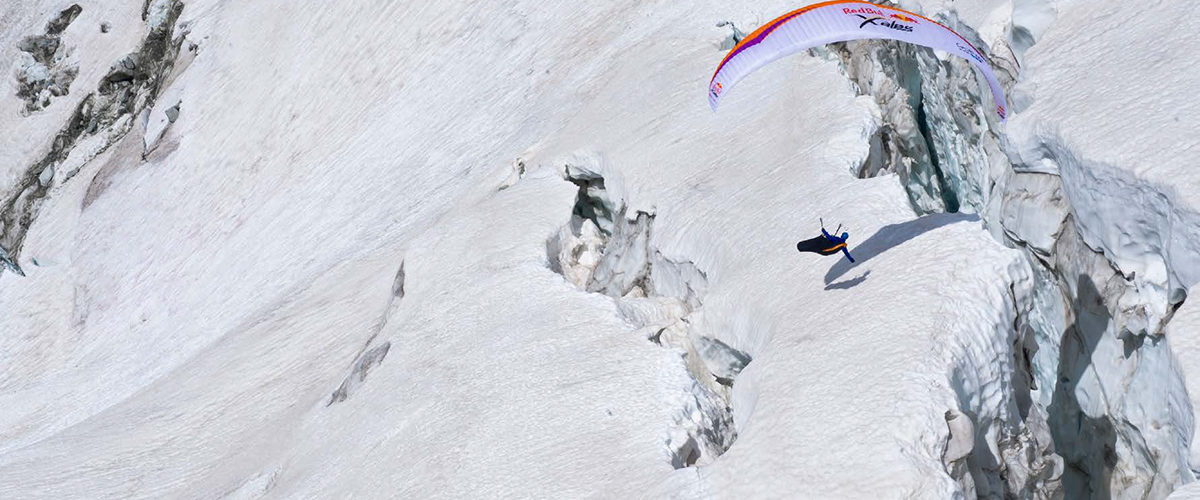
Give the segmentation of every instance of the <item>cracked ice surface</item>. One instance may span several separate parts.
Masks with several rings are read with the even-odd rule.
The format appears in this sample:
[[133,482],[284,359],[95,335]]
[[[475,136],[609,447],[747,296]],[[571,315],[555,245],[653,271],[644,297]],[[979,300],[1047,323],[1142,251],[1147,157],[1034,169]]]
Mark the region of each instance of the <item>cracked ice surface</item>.
[[[1003,467],[1013,481],[1026,481],[1018,462],[996,443],[1024,433],[1012,385],[1014,322],[1029,300],[1030,270],[1017,252],[1001,247],[968,216],[915,219],[894,176],[855,180],[847,171],[865,160],[874,120],[832,63],[803,55],[769,66],[742,83],[719,115],[711,115],[701,96],[723,32],[696,30],[696,11],[743,22],[790,7],[780,0],[761,5],[540,2],[462,2],[454,6],[269,5],[193,0],[182,11],[200,51],[165,93],[164,106],[186,103],[173,124],[131,133],[52,190],[20,253],[30,276],[0,275],[1,331],[0,352],[0,492],[11,497],[352,496],[792,496],[799,490],[821,498],[885,496],[951,497],[966,490],[995,491]],[[703,467],[674,470],[667,445],[679,409],[688,407],[694,387],[681,353],[647,343],[610,297],[584,292],[549,268],[546,239],[567,224],[578,188],[558,175],[580,152],[598,152],[622,183],[618,194],[631,209],[656,215],[650,244],[671,262],[691,262],[706,272],[704,327],[714,339],[753,358],[736,378],[730,400],[739,438],[727,452]],[[64,38],[88,41],[73,88],[94,88],[112,62],[136,46],[142,1],[88,3]],[[71,111],[58,99],[42,115],[3,119],[16,153],[3,158],[6,177],[24,169]],[[794,241],[816,234],[819,215],[848,225],[861,264],[832,274],[838,260],[795,253]],[[39,4],[9,6],[21,26],[41,26]],[[109,35],[73,30],[113,21]],[[146,137],[163,146],[143,161]],[[0,96],[4,110],[20,106],[10,93]],[[403,298],[393,291],[403,261]]]
[[[1131,312],[1130,329],[1156,330],[1167,315],[1167,304],[1181,300],[1183,291],[1200,281],[1200,171],[1197,167],[1200,142],[1193,133],[1200,124],[1200,106],[1187,90],[1200,88],[1200,72],[1180,70],[1200,63],[1196,39],[1173,40],[1162,46],[1162,32],[1200,32],[1200,21],[1192,16],[1164,16],[1152,6],[1127,11],[1125,3],[1111,1],[1088,4],[1073,3],[1061,6],[1058,20],[1028,52],[1021,83],[1014,89],[1014,100],[1024,103],[1009,125],[1009,138],[1017,163],[1059,172],[1079,228],[1089,246],[1102,251],[1145,295],[1144,311]],[[1097,31],[1093,27],[1120,18],[1121,29]],[[1128,50],[1132,47],[1163,47],[1152,51]],[[1159,3],[1169,11],[1170,3]]]
[[[1186,46],[1193,41],[1173,35],[1163,40],[1161,33],[1177,33],[1166,21],[1129,10],[1122,2],[1092,3],[1017,1],[1010,6],[1014,27],[1009,33],[1012,55],[1024,62],[1012,94],[1015,112],[1000,139],[1012,162],[996,169],[996,160],[1004,157],[997,147],[988,148],[989,136],[964,142],[972,153],[983,147],[992,165],[990,174],[982,161],[960,162],[977,181],[952,190],[969,197],[981,192],[992,197],[981,213],[998,237],[1028,248],[1031,258],[1049,264],[1057,276],[1058,287],[1039,277],[1034,319],[1040,325],[1034,366],[1041,390],[1032,394],[1040,404],[1049,408],[1057,436],[1055,445],[1073,466],[1090,460],[1093,494],[1161,498],[1175,485],[1193,480],[1186,463],[1193,420],[1180,374],[1191,345],[1172,341],[1170,348],[1158,335],[1196,278],[1200,246],[1196,245],[1195,174],[1190,165],[1197,143],[1189,131],[1194,125],[1172,126],[1172,112],[1185,119],[1194,115],[1194,103],[1186,89],[1197,87],[1194,73],[1178,71],[1187,63],[1155,56],[1164,43]],[[1002,31],[995,30],[997,11],[988,14],[981,2],[916,2],[928,13],[950,9],[993,50],[993,63],[1009,54]],[[1101,287],[1100,294],[1087,293],[1109,310],[1099,311],[1077,294],[1089,288],[1082,283]],[[937,142],[958,150],[967,134],[953,133]],[[1076,436],[1064,429],[1082,429],[1085,421],[1100,425]],[[953,124],[952,116],[933,111],[937,124]],[[1069,296],[1066,310],[1056,304],[1060,288]],[[1071,316],[1093,315],[1082,323],[1068,325]],[[1056,376],[1067,391],[1054,392]],[[1097,32],[1096,27],[1108,23],[1117,28]],[[1182,58],[1195,58],[1194,51],[1183,51]],[[1089,325],[1081,338],[1075,327]],[[978,86],[972,82],[965,88],[970,94]],[[1184,363],[1173,361],[1172,347]],[[950,179],[963,175],[952,171],[945,174]],[[1066,487],[1070,498],[1078,485]]]
[[[1057,19],[1048,26],[1039,21],[1041,36],[1024,54],[1021,81],[1012,89],[1015,114],[1008,124],[1007,150],[1017,169],[1059,174],[1063,201],[1083,243],[1068,264],[1089,260],[1088,254],[1097,256],[1091,275],[1118,274],[1124,284],[1103,290],[1113,316],[1087,362],[1093,364],[1074,392],[1087,418],[1111,419],[1117,429],[1117,464],[1107,487],[1117,496],[1142,495],[1161,498],[1173,484],[1194,481],[1195,458],[1188,460],[1192,432],[1195,383],[1200,367],[1195,360],[1195,324],[1189,301],[1176,314],[1175,309],[1200,279],[1200,175],[1195,168],[1200,145],[1195,136],[1200,108],[1189,89],[1200,88],[1197,72],[1180,69],[1200,65],[1195,38],[1169,35],[1200,30],[1200,22],[1193,17],[1162,15],[1174,6],[1162,1],[1129,11],[1123,2],[1057,3]],[[1181,383],[1184,379],[1193,390],[1185,391]],[[1114,29],[1096,30],[1106,23]]]
[[[1166,339],[1170,344],[1184,377],[1186,388],[1191,400],[1178,402],[1176,411],[1192,411],[1200,405],[1200,351],[1200,302],[1192,300],[1185,303],[1175,314],[1166,332]],[[1173,492],[1170,498],[1179,499],[1200,498],[1200,483],[1194,482]],[[1189,459],[1189,464],[1200,464],[1200,449],[1194,445],[1197,441],[1194,426],[1190,435],[1180,436],[1179,440],[1193,444]],[[1193,288],[1192,292],[1200,292],[1200,290]]]

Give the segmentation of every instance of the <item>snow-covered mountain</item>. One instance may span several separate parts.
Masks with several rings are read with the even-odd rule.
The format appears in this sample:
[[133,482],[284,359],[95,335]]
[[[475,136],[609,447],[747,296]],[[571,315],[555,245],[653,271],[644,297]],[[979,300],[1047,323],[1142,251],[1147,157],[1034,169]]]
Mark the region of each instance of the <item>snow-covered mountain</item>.
[[[1008,90],[1013,112],[1004,124],[991,115],[987,89],[964,59],[891,41],[838,43],[762,67],[710,112],[704,87],[728,46],[726,20],[747,30],[800,5],[782,1],[730,2],[227,2],[216,0],[24,0],[0,5],[0,104],[0,258],[0,496],[7,498],[219,497],[1162,498],[1192,480],[1193,395],[1200,395],[1200,312],[1185,297],[1200,278],[1200,175],[1191,168],[1197,155],[1198,21],[1173,3],[1060,0],[911,0],[896,4],[945,23],[985,52]],[[855,262],[795,252],[795,242],[819,234],[819,219],[848,228]]]

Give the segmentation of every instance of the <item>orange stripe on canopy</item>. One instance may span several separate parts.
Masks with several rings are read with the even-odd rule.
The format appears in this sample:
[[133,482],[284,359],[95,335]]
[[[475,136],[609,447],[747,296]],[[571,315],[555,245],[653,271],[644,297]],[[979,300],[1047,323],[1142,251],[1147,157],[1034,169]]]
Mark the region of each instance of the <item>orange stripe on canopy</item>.
[[[708,98],[711,109],[716,110],[723,94],[741,79],[764,65],[794,52],[833,42],[860,39],[890,39],[945,51],[963,57],[981,71],[991,91],[996,112],[1002,121],[1006,118],[1007,107],[1002,86],[996,78],[986,57],[975,46],[953,30],[932,19],[910,11],[860,0],[834,0],[815,3],[786,13],[761,26],[741,40],[721,59],[708,85]],[[876,17],[866,18],[862,13],[867,13]],[[807,12],[811,15],[797,20]],[[860,23],[856,16],[867,20]]]

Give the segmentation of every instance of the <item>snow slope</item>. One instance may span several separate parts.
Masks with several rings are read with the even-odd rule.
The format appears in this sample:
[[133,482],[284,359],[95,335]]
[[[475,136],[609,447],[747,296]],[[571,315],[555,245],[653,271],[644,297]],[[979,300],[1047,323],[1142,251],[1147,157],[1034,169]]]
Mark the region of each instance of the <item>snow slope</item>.
[[[1147,301],[1126,306],[1145,310],[1121,319],[1132,331],[1158,330],[1166,319],[1168,305],[1182,301],[1186,289],[1200,281],[1200,219],[1197,214],[1200,175],[1194,167],[1200,143],[1191,131],[1200,123],[1200,105],[1188,97],[1191,89],[1200,88],[1200,77],[1194,72],[1180,70],[1200,62],[1192,40],[1162,39],[1162,34],[1200,31],[1200,21],[1188,16],[1165,15],[1175,4],[1155,1],[1134,10],[1117,1],[1096,4],[1070,3],[1059,6],[1058,21],[1030,51],[1013,99],[1024,103],[1018,117],[1012,119],[1008,130],[1018,162],[1025,166],[1057,171],[1086,244],[1105,253],[1135,284]],[[1085,84],[1078,75],[1084,69],[1095,77]],[[1113,30],[1096,30],[1105,25],[1115,26]],[[1128,47],[1148,47],[1140,51]]]
[[[81,142],[62,163],[78,172],[50,179],[16,259],[27,275],[0,274],[1,330],[0,379],[0,497],[22,497],[649,497],[862,498],[867,496],[937,498],[1054,490],[1063,464],[1049,452],[1045,417],[1030,401],[1017,349],[1030,329],[1020,324],[1033,307],[1034,273],[1020,252],[1003,247],[970,215],[915,216],[896,176],[855,179],[881,118],[875,102],[854,92],[836,62],[803,54],[747,77],[715,116],[702,98],[724,32],[711,24],[729,18],[747,27],[793,7],[779,0],[755,5],[461,1],[446,5],[193,1],[186,3],[172,33],[184,49],[153,100]],[[142,2],[82,2],[82,13],[61,35],[80,67],[69,93],[26,117],[11,87],[0,98],[6,194],[42,156],[77,104],[161,18],[139,16]],[[555,237],[574,226],[580,170],[603,177],[604,195],[632,225],[651,216],[644,233],[614,235],[581,275],[611,277],[609,285],[642,269],[637,251],[652,256],[651,276],[622,298],[584,291],[556,271]],[[13,47],[68,5],[44,0],[0,7],[0,66],[23,64]],[[847,225],[858,264],[794,252],[794,241],[816,235],[818,216]],[[997,27],[995,9],[977,9],[963,21]],[[720,365],[719,353],[750,358],[742,372]],[[1189,276],[1191,261],[1180,260],[1172,276]],[[148,13],[170,11],[167,0],[153,0]]]

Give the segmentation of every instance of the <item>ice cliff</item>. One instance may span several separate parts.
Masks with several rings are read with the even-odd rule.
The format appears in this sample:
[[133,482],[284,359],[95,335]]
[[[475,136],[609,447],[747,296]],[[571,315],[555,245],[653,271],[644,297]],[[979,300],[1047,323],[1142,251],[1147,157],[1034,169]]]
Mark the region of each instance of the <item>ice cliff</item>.
[[[1193,422],[1186,375],[1200,372],[1187,337],[1196,324],[1185,294],[1200,277],[1200,233],[1194,201],[1200,174],[1190,171],[1197,106],[1182,89],[1200,88],[1195,72],[1179,71],[1197,51],[1160,56],[1162,34],[1200,32],[1197,20],[1137,12],[1115,1],[901,1],[901,5],[948,24],[986,51],[1010,90],[1014,111],[1005,125],[986,112],[987,92],[963,60],[894,43],[849,43],[778,61],[747,79],[714,116],[704,101],[704,83],[737,28],[761,24],[794,3],[472,2],[405,4],[41,0],[0,6],[0,67],[10,68],[0,94],[0,255],[9,268],[0,281],[0,497],[464,497],[1159,498],[1194,478],[1189,466]],[[847,225],[857,263],[796,253],[794,241],[818,234],[817,217]]]
[[[930,51],[892,43],[852,43],[833,50],[860,91],[872,95],[880,111],[880,126],[872,139],[872,157],[857,170],[860,176],[891,169],[900,175],[916,211],[977,211],[997,239],[1024,251],[1036,275],[1035,305],[1027,318],[1036,342],[1024,348],[1035,380],[1034,405],[1046,412],[1056,451],[1067,461],[1062,483],[1067,497],[1163,498],[1176,485],[1195,480],[1187,460],[1194,419],[1180,368],[1163,333],[1196,278],[1200,244],[1193,191],[1197,182],[1186,153],[1197,145],[1179,124],[1193,104],[1173,105],[1182,89],[1200,87],[1200,81],[1169,60],[1120,48],[1153,45],[1175,22],[1147,11],[1126,12],[1124,4],[1024,1],[989,10],[980,2],[942,11],[936,1],[918,5],[990,52],[991,63],[1009,79],[1015,116],[1001,126],[977,105],[988,97],[966,64]],[[1123,29],[1096,30],[1116,18]]]

